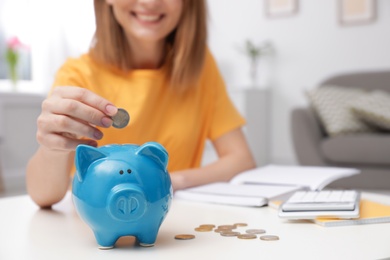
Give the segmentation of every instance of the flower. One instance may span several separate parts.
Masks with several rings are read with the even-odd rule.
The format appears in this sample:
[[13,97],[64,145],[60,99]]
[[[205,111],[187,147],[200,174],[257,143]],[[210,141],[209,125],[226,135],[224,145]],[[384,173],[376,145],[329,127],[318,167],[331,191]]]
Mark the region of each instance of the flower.
[[22,44],[18,38],[19,37],[11,37],[7,42],[6,58],[7,62],[9,68],[10,78],[15,85],[18,79],[17,71],[17,67],[19,60],[19,53],[20,49],[26,47]]
[[20,41],[18,37],[12,37],[12,38],[8,40],[7,44],[8,48],[15,50],[17,50],[19,48],[24,46]]

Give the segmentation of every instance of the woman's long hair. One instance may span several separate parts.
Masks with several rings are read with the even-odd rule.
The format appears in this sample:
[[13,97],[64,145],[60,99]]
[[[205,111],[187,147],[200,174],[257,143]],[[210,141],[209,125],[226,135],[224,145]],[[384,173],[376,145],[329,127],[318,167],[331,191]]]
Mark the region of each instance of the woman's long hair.
[[[206,50],[207,28],[206,18],[207,14],[205,0],[183,0],[183,7],[182,14],[177,27],[166,39],[167,51],[164,60],[164,67],[167,71],[167,75],[171,85],[175,88],[183,90],[194,86],[200,75],[205,57]],[[93,44],[90,51],[93,58],[99,61],[116,67],[123,71],[129,71],[132,67],[132,62],[129,44],[124,31],[120,25],[116,20],[111,6],[107,4],[105,0],[94,0],[96,25],[96,30],[94,35]]]

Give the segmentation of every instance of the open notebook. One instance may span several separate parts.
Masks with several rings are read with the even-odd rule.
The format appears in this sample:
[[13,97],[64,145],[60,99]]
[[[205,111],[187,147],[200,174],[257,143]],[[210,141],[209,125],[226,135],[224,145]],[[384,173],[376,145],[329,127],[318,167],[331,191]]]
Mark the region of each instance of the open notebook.
[[195,187],[183,190],[176,191],[174,195],[177,198],[195,201],[244,206],[266,206],[269,200],[286,196],[297,190],[305,189],[314,190],[320,190],[332,182],[338,179],[348,177],[360,173],[359,169],[350,168],[328,167],[292,166],[269,165],[240,173],[229,182],[219,182]]

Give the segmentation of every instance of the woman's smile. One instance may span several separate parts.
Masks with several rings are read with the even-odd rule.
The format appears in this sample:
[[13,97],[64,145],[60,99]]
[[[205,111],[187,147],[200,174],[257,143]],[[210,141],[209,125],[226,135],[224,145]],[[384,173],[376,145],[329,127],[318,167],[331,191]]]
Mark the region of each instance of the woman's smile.
[[164,18],[164,14],[163,14],[143,13],[139,12],[132,11],[131,14],[134,18],[136,18],[139,22],[144,23],[155,23],[159,22]]

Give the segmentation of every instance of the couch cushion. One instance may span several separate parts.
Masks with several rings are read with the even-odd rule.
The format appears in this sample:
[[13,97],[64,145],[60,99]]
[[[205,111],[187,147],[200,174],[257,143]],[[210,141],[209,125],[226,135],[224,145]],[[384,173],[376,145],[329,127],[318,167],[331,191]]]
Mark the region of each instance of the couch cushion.
[[390,94],[385,91],[377,90],[352,102],[351,105],[352,112],[360,119],[366,123],[375,127],[388,131],[390,130]]
[[375,132],[375,129],[374,129],[357,118],[350,108],[350,102],[359,98],[364,97],[367,93],[367,91],[356,88],[349,88],[333,86],[323,86],[305,92],[306,94],[312,107],[313,107],[325,129],[328,135],[335,136],[342,134],[368,132]]
[[361,133],[363,134],[358,134],[341,136],[331,137],[324,139],[321,144],[321,149],[324,156],[329,161],[337,163],[355,164],[389,165],[389,174],[390,172],[390,135],[377,133],[375,134]]

